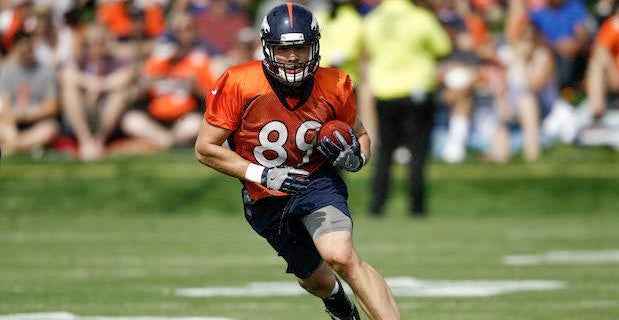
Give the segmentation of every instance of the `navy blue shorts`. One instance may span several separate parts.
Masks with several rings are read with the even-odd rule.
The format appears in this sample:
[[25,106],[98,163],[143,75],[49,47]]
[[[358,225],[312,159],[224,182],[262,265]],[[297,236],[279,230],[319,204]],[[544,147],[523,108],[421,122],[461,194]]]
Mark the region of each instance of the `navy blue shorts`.
[[262,199],[253,203],[245,203],[245,217],[254,230],[267,241],[288,264],[286,272],[295,274],[298,278],[304,279],[309,277],[320,265],[322,260],[311,237],[300,219],[306,215],[330,205],[334,206],[350,217],[347,201],[348,195],[346,185],[336,169],[329,166],[325,166],[310,177],[310,185],[304,193],[289,197],[274,197]]

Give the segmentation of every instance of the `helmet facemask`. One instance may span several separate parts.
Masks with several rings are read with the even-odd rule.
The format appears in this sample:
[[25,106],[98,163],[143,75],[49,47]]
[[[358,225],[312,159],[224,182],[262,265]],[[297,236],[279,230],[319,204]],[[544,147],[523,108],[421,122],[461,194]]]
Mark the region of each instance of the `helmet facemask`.
[[[319,49],[320,29],[316,18],[308,9],[301,5],[292,3],[286,3],[273,7],[264,18],[261,27],[261,38],[264,57],[264,65],[268,72],[280,82],[289,86],[299,86],[312,77],[318,68],[320,59]],[[298,58],[305,60],[307,56],[307,61],[298,61],[298,63],[287,63],[290,59],[286,58],[277,62],[275,55],[275,49],[278,47],[287,47],[289,46],[303,46],[307,47],[309,51]]]
[[[281,82],[287,85],[298,86],[302,84],[306,80],[312,77],[318,68],[320,59],[319,50],[319,43],[318,38],[308,42],[304,40],[286,41],[281,41],[274,44],[262,39],[263,51],[265,57],[264,62],[269,72]],[[280,62],[276,60],[275,53],[275,48],[283,46],[306,46],[309,51],[307,61],[301,61],[293,63]],[[296,34],[302,37],[302,34]]]

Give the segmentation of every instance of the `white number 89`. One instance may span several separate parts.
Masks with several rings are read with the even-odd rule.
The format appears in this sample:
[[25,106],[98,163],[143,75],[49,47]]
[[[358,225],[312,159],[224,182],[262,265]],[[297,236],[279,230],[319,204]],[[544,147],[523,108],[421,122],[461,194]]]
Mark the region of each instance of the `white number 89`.
[[[260,131],[258,137],[260,145],[255,147],[253,151],[255,159],[262,165],[266,167],[276,167],[285,163],[288,157],[288,154],[284,147],[288,137],[288,131],[286,126],[281,121],[273,121],[266,124]],[[319,130],[322,124],[312,119],[301,124],[297,130],[295,137],[296,146],[303,155],[301,162],[295,166],[298,167],[309,162],[310,157],[313,152],[313,148],[316,137],[314,137],[311,143],[307,143],[305,137],[308,130]],[[265,152],[270,150],[276,153],[277,157],[268,160],[264,155]],[[277,132],[277,139],[274,141],[269,140],[269,135],[273,132]]]

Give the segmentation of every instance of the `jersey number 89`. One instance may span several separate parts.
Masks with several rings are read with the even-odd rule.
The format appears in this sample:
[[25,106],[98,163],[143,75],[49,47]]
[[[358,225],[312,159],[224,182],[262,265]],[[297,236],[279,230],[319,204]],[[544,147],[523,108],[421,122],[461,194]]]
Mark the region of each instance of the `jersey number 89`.
[[[253,153],[255,158],[262,166],[269,167],[276,167],[285,163],[288,158],[288,153],[284,146],[288,138],[288,130],[284,123],[277,121],[271,121],[264,126],[260,131],[258,137],[260,144],[254,148]],[[309,162],[309,158],[313,152],[315,137],[310,144],[305,139],[306,135],[309,130],[319,130],[322,124],[313,120],[309,120],[300,125],[295,135],[295,143],[297,148],[303,155],[301,162],[296,165],[297,168]],[[269,150],[276,153],[277,157],[268,160],[263,153]],[[277,133],[277,139],[274,141],[269,140],[269,136],[273,132]]]

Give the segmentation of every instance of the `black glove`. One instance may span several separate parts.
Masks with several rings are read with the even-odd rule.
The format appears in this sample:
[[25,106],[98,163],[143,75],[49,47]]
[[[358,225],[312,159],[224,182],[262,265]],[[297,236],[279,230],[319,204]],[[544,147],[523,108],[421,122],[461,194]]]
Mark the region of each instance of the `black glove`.
[[307,179],[309,172],[291,167],[275,167],[271,168],[265,168],[262,173],[261,182],[262,185],[270,189],[287,193],[294,194],[304,191],[309,186],[309,180]]
[[351,144],[348,144],[345,139],[339,131],[335,131],[334,134],[340,142],[340,146],[327,137],[323,138],[319,143],[317,148],[322,155],[331,161],[332,165],[347,171],[354,172],[359,171],[364,164],[364,161],[360,149],[360,144],[353,130],[350,128],[350,134],[352,138]]

